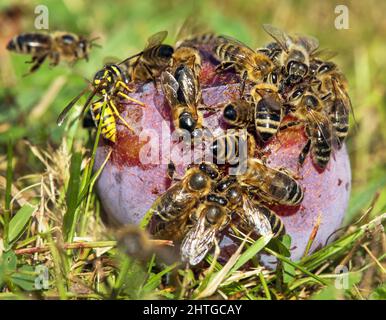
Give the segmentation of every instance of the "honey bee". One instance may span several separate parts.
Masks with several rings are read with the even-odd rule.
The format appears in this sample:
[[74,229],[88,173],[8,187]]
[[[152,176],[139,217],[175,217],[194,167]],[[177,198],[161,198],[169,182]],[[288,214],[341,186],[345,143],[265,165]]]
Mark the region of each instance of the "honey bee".
[[299,165],[302,166],[309,152],[311,152],[312,159],[317,166],[323,169],[327,166],[332,152],[332,145],[335,140],[333,134],[331,121],[325,114],[323,108],[323,102],[318,97],[311,93],[306,92],[302,97],[298,108],[294,113],[300,121],[294,121],[281,128],[297,125],[301,123],[305,123],[305,131],[308,138],[307,142],[299,156]]
[[197,109],[201,99],[201,90],[198,83],[198,80],[191,68],[184,64],[183,64],[178,67],[173,75],[167,71],[163,72],[161,76],[161,84],[166,99],[170,105],[174,127],[187,130],[191,133],[198,127],[198,128],[202,126],[202,118]]
[[[162,44],[168,33],[167,31],[161,31],[149,37],[147,44],[144,50],[124,60],[122,63],[128,67],[129,73],[132,81],[147,81],[152,80],[155,82],[156,77],[160,75],[162,71],[166,69],[170,63],[170,61],[174,52],[174,48],[170,45]],[[135,58],[136,58],[132,64],[131,60]]]
[[186,65],[192,70],[194,74],[197,79],[196,81],[198,82],[198,78],[200,74],[202,61],[200,53],[198,50],[192,47],[188,47],[177,47],[172,56],[170,74],[174,74],[178,68],[182,65]]
[[274,203],[282,205],[295,206],[300,204],[303,199],[304,195],[303,189],[291,174],[283,170],[274,169],[267,166],[260,160],[255,158],[248,158],[248,168],[244,174],[237,176],[240,185],[247,188],[266,202],[270,203]]
[[244,99],[239,99],[228,102],[224,105],[223,110],[223,117],[226,123],[232,126],[239,128],[249,128],[253,126],[254,120],[254,102]]
[[240,75],[242,79],[241,86],[241,97],[245,87],[245,83],[247,79],[253,82],[260,82],[273,68],[273,62],[262,52],[257,52],[245,45],[245,44],[227,36],[221,36],[217,38],[218,43],[215,47],[214,51],[216,59],[217,59],[221,62],[217,69],[220,70],[225,70],[233,66]]
[[334,132],[338,139],[338,146],[341,147],[348,133],[349,119],[349,114],[352,109],[351,102],[347,92],[347,82],[342,73],[338,70],[336,65],[331,62],[325,62],[320,65],[317,70],[316,76],[319,81],[318,83],[317,92],[322,96],[321,98],[329,107],[327,111],[329,115],[333,128]]
[[217,168],[214,164],[204,162],[199,165],[191,168],[187,170],[181,181],[177,182],[173,185],[156,201],[154,210],[153,210],[156,221],[156,225],[153,233],[157,238],[172,239],[177,241],[184,235],[191,212],[198,203],[200,199],[210,193],[214,182],[219,178],[219,172]]
[[334,132],[338,139],[338,147],[341,148],[346,137],[347,137],[349,126],[349,112],[352,108],[350,99],[347,93],[341,89],[334,79],[334,84],[335,98],[329,110],[330,120],[332,124]]
[[174,257],[172,251],[167,249],[172,245],[172,241],[164,240],[152,239],[150,235],[146,231],[141,229],[137,226],[133,225],[127,225],[122,228],[118,229],[116,237],[118,241],[118,247],[125,253],[130,256],[143,262],[150,260],[155,253],[163,262],[171,264],[177,261],[177,257]]
[[[93,89],[86,101],[83,107],[82,113],[84,112],[90,103],[91,103],[91,113],[97,127],[101,118],[102,120],[102,134],[104,138],[114,143],[116,142],[116,117],[120,119],[125,126],[134,132],[134,130],[121,116],[115,104],[116,98],[122,98],[135,103],[141,106],[145,106],[143,103],[127,95],[125,91],[130,92],[133,90],[128,87],[129,80],[127,75],[122,67],[118,64],[106,64],[104,68],[98,71],[95,75],[92,83]],[[69,112],[75,104],[85,93],[88,89],[87,87],[67,105],[58,117],[57,122],[59,126],[62,124]],[[102,98],[92,103],[91,102],[95,96],[96,95],[102,96]],[[101,114],[104,107],[104,115]]]
[[234,130],[228,130],[226,134],[220,136],[215,138],[210,148],[210,149],[217,164],[223,164],[238,165],[246,163],[246,159],[254,154],[256,142],[252,135],[246,132],[246,129],[242,132],[238,132]]
[[278,86],[272,83],[261,83],[254,86],[251,90],[251,95],[255,102],[254,120],[256,132],[263,142],[266,142],[274,136],[277,132],[281,124],[282,120],[284,116],[283,103],[281,98],[278,92]]
[[231,217],[226,207],[227,203],[226,199],[220,196],[213,194],[209,194],[206,199],[191,216],[191,220],[193,220],[193,225],[187,233],[182,242],[180,247],[182,261],[189,263],[189,265],[194,266],[200,263],[218,240],[219,233],[227,226],[231,219]]
[[32,56],[32,60],[28,62],[33,64],[29,71],[29,74],[34,72],[39,69],[39,68],[47,58],[51,61],[50,65],[54,66],[58,65],[61,59],[74,63],[78,60],[83,59],[88,60],[88,56],[90,51],[93,46],[97,46],[94,42],[97,38],[89,40],[83,36],[79,36],[75,34],[66,32],[42,33],[37,32],[35,33],[23,33],[12,38],[7,45],[7,50],[22,54],[27,54]]
[[310,58],[316,54],[316,51],[319,47],[319,42],[316,38],[308,36],[295,36],[297,37],[290,36],[280,29],[268,24],[264,24],[263,27],[266,32],[280,45],[282,49],[280,57],[280,65],[284,66],[290,80],[290,82],[297,82],[307,75],[310,65]]
[[217,192],[224,196],[228,201],[228,207],[236,212],[241,217],[243,226],[246,230],[255,232],[260,235],[266,235],[273,233],[273,237],[278,237],[285,233],[284,225],[279,216],[267,207],[260,203],[259,201],[253,200],[251,196],[246,189],[240,186],[236,177],[234,176],[227,176],[218,183],[216,187]]

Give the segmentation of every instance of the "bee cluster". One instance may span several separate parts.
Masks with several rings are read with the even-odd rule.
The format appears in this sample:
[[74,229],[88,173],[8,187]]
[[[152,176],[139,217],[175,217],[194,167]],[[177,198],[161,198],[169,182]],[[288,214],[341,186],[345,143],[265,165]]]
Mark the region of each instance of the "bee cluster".
[[[209,54],[217,61],[216,72],[232,70],[240,77],[240,97],[221,106],[223,119],[232,128],[247,129],[246,137],[231,131],[214,139],[211,150],[217,163],[225,163],[225,166],[212,163],[203,163],[189,168],[183,177],[160,197],[154,209],[155,228],[152,233],[157,237],[181,242],[180,250],[182,259],[192,265],[199,264],[218,240],[223,230],[233,224],[246,233],[261,235],[271,234],[277,238],[285,233],[285,228],[279,216],[271,209],[272,205],[297,206],[303,201],[304,191],[294,175],[283,168],[277,169],[268,166],[263,159],[256,157],[259,152],[258,146],[264,146],[281,130],[288,130],[296,126],[304,126],[307,142],[300,153],[298,163],[300,168],[309,152],[316,167],[322,170],[326,168],[334,147],[340,149],[347,135],[349,115],[351,106],[345,78],[334,63],[328,60],[332,55],[326,51],[318,51],[319,44],[316,38],[304,36],[291,36],[270,25],[264,25],[265,30],[276,40],[263,48],[254,50],[239,41],[229,37],[210,34],[203,34],[191,37],[178,43],[174,52],[171,65],[161,75],[162,88],[172,112],[174,126],[193,133],[202,128],[200,77],[199,72],[202,59]],[[245,173],[232,176],[226,173],[226,166],[233,164],[240,157],[238,145],[242,142],[248,144]],[[283,121],[288,115],[297,121]]]
[[[254,50],[243,43],[230,37],[211,33],[193,34],[179,38],[175,46],[163,44],[168,32],[163,31],[151,36],[142,51],[118,63],[107,64],[94,75],[91,91],[84,106],[83,111],[90,105],[90,111],[96,126],[100,126],[102,136],[113,145],[117,142],[116,124],[118,120],[136,135],[135,129],[120,115],[119,109],[123,101],[129,101],[142,108],[147,106],[130,96],[136,83],[152,81],[156,84],[160,81],[164,96],[170,108],[172,121],[175,129],[183,129],[193,136],[203,128],[203,107],[215,109],[219,106],[203,106],[201,83],[202,64],[215,61],[217,74],[230,72],[238,77],[240,84],[240,96],[220,106],[223,119],[230,128],[246,129],[246,138],[233,132],[215,138],[210,148],[216,163],[205,162],[189,166],[184,175],[156,200],[151,231],[155,237],[181,242],[181,258],[192,266],[200,263],[220,238],[223,231],[233,225],[247,233],[278,237],[285,233],[285,228],[279,216],[271,209],[272,205],[297,206],[303,201],[304,191],[294,175],[285,169],[269,167],[259,155],[259,148],[267,143],[281,130],[288,130],[296,126],[304,126],[307,142],[299,155],[299,168],[310,152],[314,164],[322,170],[326,168],[334,148],[340,149],[347,135],[349,115],[351,105],[344,76],[326,51],[318,50],[319,46],[317,39],[306,36],[292,36],[270,25],[264,25],[264,29],[275,40],[264,47]],[[47,57],[56,65],[61,57],[73,61],[87,57],[93,41],[65,33],[56,33],[52,35],[23,34],[16,37],[7,45],[9,50],[32,55],[32,72],[36,71]],[[233,164],[242,139],[248,144],[245,173],[236,175],[227,174],[227,168]],[[87,87],[67,105],[59,116],[57,123],[62,124],[69,111],[90,88]],[[170,177],[174,180],[173,164],[170,164]],[[286,121],[287,115],[296,120]]]

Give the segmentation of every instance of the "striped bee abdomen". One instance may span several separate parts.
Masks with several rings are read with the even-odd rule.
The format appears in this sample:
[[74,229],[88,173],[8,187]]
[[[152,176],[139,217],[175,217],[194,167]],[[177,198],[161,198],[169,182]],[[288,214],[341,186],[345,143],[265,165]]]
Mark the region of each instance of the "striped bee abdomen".
[[15,37],[9,42],[7,46],[7,50],[13,51],[18,53],[35,55],[40,54],[46,53],[50,50],[52,41],[51,37],[47,34],[33,33],[24,33]]
[[283,113],[281,104],[274,99],[269,97],[261,99],[256,105],[255,108],[255,127],[258,134],[263,141],[263,142],[267,142],[270,138],[276,134],[280,126],[283,117]]
[[334,102],[331,107],[330,114],[329,112],[331,122],[334,130],[334,133],[338,139],[339,143],[339,147],[341,147],[348,133],[349,123],[349,116],[345,105],[342,100],[338,98]]

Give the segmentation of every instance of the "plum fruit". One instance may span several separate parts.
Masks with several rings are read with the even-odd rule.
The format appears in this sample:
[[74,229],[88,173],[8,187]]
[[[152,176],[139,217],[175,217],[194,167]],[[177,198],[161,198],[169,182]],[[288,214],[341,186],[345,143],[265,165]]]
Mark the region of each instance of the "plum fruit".
[[[115,144],[101,138],[96,156],[95,169],[99,168],[105,160],[110,148],[112,152],[97,182],[97,192],[107,216],[120,224],[138,224],[157,198],[170,187],[171,181],[167,175],[169,150],[178,150],[180,141],[169,142],[174,131],[169,107],[164,98],[160,84],[148,83],[136,87],[131,96],[145,104],[145,108],[125,101],[120,104],[121,116],[134,128],[135,134],[117,120],[117,140]],[[303,166],[298,169],[298,156],[307,141],[303,126],[299,126],[280,131],[274,138],[261,148],[267,158],[268,165],[277,168],[284,168],[297,175],[305,193],[303,202],[298,207],[273,207],[283,220],[287,233],[292,237],[291,258],[296,260],[301,258],[311,235],[317,224],[318,229],[310,250],[311,253],[333,239],[332,234],[340,227],[347,208],[350,193],[351,181],[350,163],[345,144],[341,149],[334,149],[327,167],[322,171],[314,165],[309,154]],[[200,77],[203,101],[203,126],[212,131],[215,136],[221,134],[226,128],[220,109],[215,106],[239,97],[239,79],[232,72],[216,73],[212,63],[205,60]],[[176,163],[177,173],[182,174],[187,166],[196,155],[196,149],[192,157],[187,157],[180,163]],[[229,239],[222,244],[227,247],[230,243]],[[284,121],[290,121],[287,117]]]

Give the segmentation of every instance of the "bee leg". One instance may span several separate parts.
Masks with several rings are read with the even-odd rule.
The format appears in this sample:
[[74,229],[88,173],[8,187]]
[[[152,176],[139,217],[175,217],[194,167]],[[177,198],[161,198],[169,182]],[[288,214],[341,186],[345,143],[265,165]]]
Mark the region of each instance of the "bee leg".
[[33,56],[31,60],[29,61],[25,61],[26,64],[31,64],[35,62],[37,60],[38,56]]
[[244,97],[243,96],[243,92],[244,94],[245,87],[247,76],[247,72],[244,72],[242,78],[240,90],[240,98]]
[[124,118],[122,118],[113,101],[111,99],[110,103],[111,107],[112,107],[113,111],[118,118],[123,122],[126,127],[134,133],[135,133],[135,130],[128,124]]
[[55,52],[50,55],[50,59],[53,61],[48,65],[51,67],[56,66],[58,65],[60,60],[60,56],[58,52]]
[[169,178],[169,179],[173,181],[174,175],[176,171],[176,169],[175,165],[171,160],[168,164],[167,170],[167,174]]
[[221,63],[215,67],[215,71],[219,73],[219,72],[223,72],[234,67],[234,64],[232,63],[222,62],[224,63]]
[[31,68],[30,68],[29,72],[23,75],[24,77],[38,70],[43,62],[44,62],[47,57],[47,54],[44,55],[40,57],[36,57],[36,60]]
[[301,122],[299,121],[292,121],[285,123],[286,124],[280,126],[279,129],[280,131],[285,130],[296,126],[301,125]]
[[298,169],[303,166],[305,160],[310,150],[311,144],[311,139],[308,139],[307,143],[306,144],[303,148],[300,154],[299,155],[298,165]]

